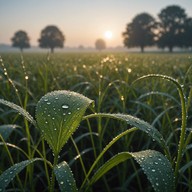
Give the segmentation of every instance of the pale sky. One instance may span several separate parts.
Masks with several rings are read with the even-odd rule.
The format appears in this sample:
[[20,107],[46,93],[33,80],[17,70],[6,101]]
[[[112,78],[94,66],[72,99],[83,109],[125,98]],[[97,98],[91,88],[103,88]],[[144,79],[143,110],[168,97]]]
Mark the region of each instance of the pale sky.
[[[127,24],[138,14],[145,12],[149,13],[155,18],[157,18],[157,14],[164,8],[170,5],[178,5],[184,9],[188,16],[192,17],[192,0],[125,0],[0,0],[0,43],[11,44],[10,40],[16,31],[21,30],[25,30],[30,38],[30,45],[38,45],[37,39],[40,37],[40,31],[48,25],[55,25],[62,31],[65,36],[66,40],[64,44],[66,46],[74,47],[80,45],[93,47],[97,38],[103,38],[106,42],[108,47],[123,46],[122,32],[124,32]],[[111,39],[107,39],[104,34],[107,30],[111,31],[112,35]]]

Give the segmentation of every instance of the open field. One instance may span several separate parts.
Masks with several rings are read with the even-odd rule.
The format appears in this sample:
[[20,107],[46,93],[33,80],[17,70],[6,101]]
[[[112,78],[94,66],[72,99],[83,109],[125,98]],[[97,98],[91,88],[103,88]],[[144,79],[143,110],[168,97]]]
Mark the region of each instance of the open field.
[[[192,191],[191,169],[192,159],[191,151],[192,121],[192,58],[191,54],[160,54],[154,53],[150,54],[122,53],[59,53],[51,54],[29,53],[24,55],[14,54],[1,54],[0,67],[0,98],[14,103],[26,110],[36,119],[35,114],[37,102],[47,93],[56,90],[68,90],[80,93],[94,101],[95,106],[87,109],[85,115],[102,113],[119,114],[127,114],[145,121],[161,133],[165,142],[166,146],[159,144],[157,136],[147,132],[140,121],[125,123],[130,121],[122,121],[122,117],[112,118],[103,115],[92,118],[83,118],[78,128],[59,153],[58,163],[64,160],[69,164],[76,182],[77,188],[81,191],[103,192],[108,191],[153,191],[153,187],[158,192],[166,189],[159,188],[160,182],[153,180],[153,176],[145,175],[142,170],[147,174],[145,168],[135,159],[131,158],[120,163],[96,181],[92,182],[91,178],[100,166],[116,155],[121,152],[136,152],[150,149],[161,152],[169,161],[174,173],[175,186],[177,191]],[[0,104],[0,132],[3,125],[10,127],[8,132],[0,137],[0,174],[16,163],[38,157],[53,163],[55,159],[49,146],[41,137],[40,130],[36,128],[12,108]],[[39,161],[32,164],[22,171],[7,187],[11,191],[46,191],[54,187],[56,192],[61,186],[49,180],[52,173],[48,163]],[[103,150],[115,137],[129,129],[133,130],[119,138],[103,155]],[[166,75],[173,78],[173,80],[162,76],[149,76],[139,80],[136,79],[150,74]],[[102,155],[95,167],[89,175],[89,170],[97,159],[100,153]],[[182,104],[182,93],[185,100]]]

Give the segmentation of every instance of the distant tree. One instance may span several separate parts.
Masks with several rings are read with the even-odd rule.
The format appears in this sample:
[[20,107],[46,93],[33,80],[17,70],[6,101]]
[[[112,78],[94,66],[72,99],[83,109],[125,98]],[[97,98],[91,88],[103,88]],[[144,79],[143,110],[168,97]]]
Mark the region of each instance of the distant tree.
[[146,46],[150,46],[154,45],[155,34],[155,30],[157,27],[155,19],[150,15],[147,13],[142,13],[137,15],[134,17],[131,23],[127,24],[125,33],[123,31],[124,45],[129,48],[132,47],[140,47],[142,53],[143,51],[144,53],[144,49]]
[[44,28],[41,32],[41,36],[39,40],[38,39],[39,45],[42,48],[50,48],[52,53],[54,52],[54,48],[62,48],[64,45],[65,38],[62,32],[55,26],[48,26]]
[[95,48],[100,51],[106,48],[106,44],[104,40],[102,39],[97,39],[95,43]]
[[17,31],[11,39],[12,43],[13,48],[14,47],[16,47],[20,48],[20,50],[22,53],[24,48],[29,48],[30,46],[29,40],[30,42],[30,40],[26,32],[21,30],[20,30],[18,31]]
[[185,31],[184,26],[186,18],[185,10],[178,6],[174,5],[173,6],[169,6],[162,10],[158,16],[160,20],[159,31],[159,37],[157,43],[157,45],[161,48],[163,48],[168,47],[170,52],[172,52],[174,47],[179,46],[177,47],[182,47],[183,45],[183,41],[184,29]]
[[83,45],[79,45],[78,49],[83,50],[84,48],[84,46]]
[[184,47],[188,48],[192,47],[192,18],[187,18],[185,22],[184,33],[183,37]]

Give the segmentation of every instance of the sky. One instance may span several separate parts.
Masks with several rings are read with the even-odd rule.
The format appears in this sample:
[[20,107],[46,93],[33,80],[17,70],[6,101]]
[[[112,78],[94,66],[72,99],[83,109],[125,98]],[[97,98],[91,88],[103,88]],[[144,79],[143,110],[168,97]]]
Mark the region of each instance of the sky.
[[[192,0],[125,0],[0,0],[0,44],[11,44],[11,39],[16,31],[23,30],[27,33],[30,38],[30,44],[33,46],[38,46],[38,41],[41,32],[47,25],[55,25],[62,31],[66,39],[64,45],[70,47],[77,47],[81,45],[85,47],[94,47],[95,42],[98,38],[102,38],[106,41],[107,47],[123,46],[123,41],[122,34],[125,30],[127,24],[131,22],[136,15],[145,12],[150,14],[156,19],[161,10],[170,5],[178,5],[184,9],[189,17],[192,17]],[[105,36],[105,31],[111,31],[112,37],[110,38]]]

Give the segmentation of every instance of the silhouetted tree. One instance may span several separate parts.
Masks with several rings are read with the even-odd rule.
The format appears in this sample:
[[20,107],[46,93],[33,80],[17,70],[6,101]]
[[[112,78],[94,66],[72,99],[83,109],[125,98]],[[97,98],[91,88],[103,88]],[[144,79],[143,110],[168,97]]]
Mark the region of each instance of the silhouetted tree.
[[12,43],[13,48],[14,47],[16,47],[20,48],[20,50],[22,53],[24,48],[29,48],[30,46],[29,40],[30,42],[30,40],[26,32],[21,30],[20,30],[18,31],[17,31],[11,39]]
[[106,48],[106,44],[104,40],[102,39],[97,39],[95,43],[95,45],[96,49],[100,51]]
[[185,22],[185,26],[184,29],[185,31],[183,37],[183,42],[185,47],[187,48],[192,47],[192,18],[187,18]]
[[160,20],[159,37],[157,44],[160,48],[163,48],[168,47],[170,52],[172,52],[173,48],[177,46],[180,47],[184,46],[183,45],[183,41],[184,29],[185,31],[184,26],[186,18],[185,10],[178,6],[174,5],[173,6],[169,6],[162,10],[158,16]]
[[125,46],[129,48],[132,47],[139,47],[141,48],[141,52],[144,52],[144,48],[147,46],[151,46],[154,45],[155,34],[155,30],[157,26],[156,23],[155,19],[150,15],[147,13],[142,13],[137,15],[134,17],[131,23],[127,24],[126,29],[126,30],[123,34],[124,41],[123,41]]
[[65,38],[61,31],[55,26],[48,26],[41,31],[41,36],[39,40],[38,39],[39,43],[39,46],[42,48],[50,48],[52,53],[54,52],[54,48],[59,47],[57,48],[62,48],[64,45]]

